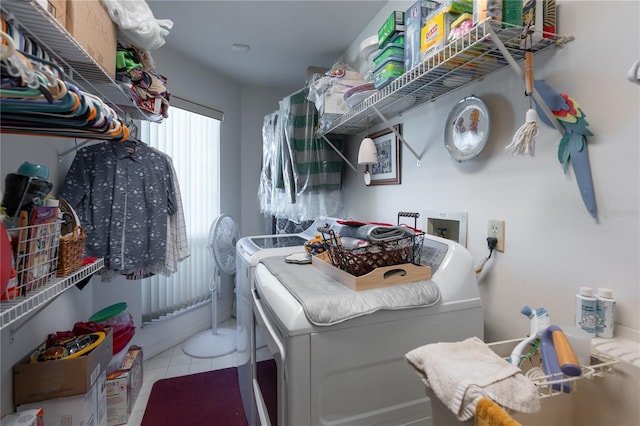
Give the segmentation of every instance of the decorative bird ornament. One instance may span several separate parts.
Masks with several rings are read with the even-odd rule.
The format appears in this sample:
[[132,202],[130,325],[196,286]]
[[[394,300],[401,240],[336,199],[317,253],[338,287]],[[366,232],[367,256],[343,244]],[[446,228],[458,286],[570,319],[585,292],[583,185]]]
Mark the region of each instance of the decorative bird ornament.
[[[587,137],[594,134],[587,128],[588,123],[583,112],[577,103],[566,94],[562,94],[558,92],[543,80],[535,80],[534,85],[535,89],[547,105],[564,130],[558,149],[558,158],[563,167],[563,172],[567,173],[569,164],[571,164],[584,203],[591,216],[597,220],[598,216],[587,146]],[[553,127],[552,123],[536,102],[539,117],[546,124]]]

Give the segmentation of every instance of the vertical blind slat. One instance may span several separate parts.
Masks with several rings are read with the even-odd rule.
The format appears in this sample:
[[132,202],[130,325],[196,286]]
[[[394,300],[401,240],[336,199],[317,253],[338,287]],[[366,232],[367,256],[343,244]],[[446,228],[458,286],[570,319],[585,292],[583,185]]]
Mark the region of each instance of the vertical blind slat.
[[212,296],[209,287],[213,259],[210,258],[207,246],[210,225],[219,214],[219,180],[218,175],[220,135],[220,121],[203,115],[172,107],[168,118],[161,123],[142,122],[141,127],[141,140],[167,154],[172,158],[178,179],[182,200],[190,251],[190,257],[179,263],[177,272],[169,277],[156,275],[142,280],[143,322],[148,322],[171,314],[207,300]]

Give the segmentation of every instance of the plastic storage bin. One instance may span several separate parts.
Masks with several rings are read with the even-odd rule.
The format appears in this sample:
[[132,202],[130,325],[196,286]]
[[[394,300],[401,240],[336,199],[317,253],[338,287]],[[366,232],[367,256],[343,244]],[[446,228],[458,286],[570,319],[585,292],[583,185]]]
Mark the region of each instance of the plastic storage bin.
[[404,73],[404,56],[400,57],[390,57],[374,70],[374,85],[378,90],[384,87],[400,76]]
[[397,33],[389,40],[388,45],[392,45],[400,47],[405,47],[405,33]]
[[404,48],[393,44],[389,44],[383,49],[375,56],[373,61],[376,69],[381,65],[388,59],[391,58],[395,60],[400,59],[404,60]]
[[395,36],[397,33],[404,32],[404,11],[393,11],[385,21],[378,31],[378,47],[381,49],[385,47],[394,35]]

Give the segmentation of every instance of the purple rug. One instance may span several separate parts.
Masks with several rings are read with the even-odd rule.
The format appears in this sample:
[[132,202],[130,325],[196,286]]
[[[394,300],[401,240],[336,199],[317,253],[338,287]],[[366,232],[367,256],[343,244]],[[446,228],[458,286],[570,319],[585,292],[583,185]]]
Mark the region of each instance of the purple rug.
[[225,369],[160,380],[153,385],[142,421],[142,426],[172,426],[197,425],[246,426],[247,422],[243,408],[239,389],[236,368]]

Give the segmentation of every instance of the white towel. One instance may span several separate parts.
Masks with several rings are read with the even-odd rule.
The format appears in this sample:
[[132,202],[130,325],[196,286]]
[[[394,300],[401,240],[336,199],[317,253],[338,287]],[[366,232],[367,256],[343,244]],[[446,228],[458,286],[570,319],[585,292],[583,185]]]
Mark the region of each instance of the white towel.
[[506,408],[525,413],[532,413],[540,411],[539,395],[535,384],[525,377],[519,368],[502,359],[477,337],[472,337],[460,342],[442,342],[425,345],[408,352],[405,357],[414,368],[421,379],[456,416],[461,422],[473,418],[478,400],[484,396]]

